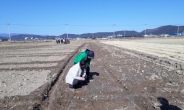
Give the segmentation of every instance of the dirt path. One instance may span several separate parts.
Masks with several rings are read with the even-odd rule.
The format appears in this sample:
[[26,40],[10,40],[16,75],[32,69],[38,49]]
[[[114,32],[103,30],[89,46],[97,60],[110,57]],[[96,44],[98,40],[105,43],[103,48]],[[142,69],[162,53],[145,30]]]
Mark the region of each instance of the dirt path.
[[58,82],[55,85],[50,92],[49,97],[45,101],[41,103],[39,109],[50,110],[70,110],[74,109],[87,110],[141,110],[159,110],[165,107],[171,109],[171,107],[177,110],[184,109],[184,98],[183,96],[184,88],[182,71],[178,72],[178,70],[169,70],[164,66],[147,59],[142,58],[141,56],[137,56],[132,53],[117,47],[107,45],[99,43],[88,43],[79,50],[81,51],[87,48],[91,49],[95,51],[95,58],[91,64],[91,76],[92,80],[88,81],[83,85],[80,86],[75,92],[71,92],[68,88],[68,86],[65,82],[65,77],[69,69],[73,64],[73,59],[69,61],[59,78]]

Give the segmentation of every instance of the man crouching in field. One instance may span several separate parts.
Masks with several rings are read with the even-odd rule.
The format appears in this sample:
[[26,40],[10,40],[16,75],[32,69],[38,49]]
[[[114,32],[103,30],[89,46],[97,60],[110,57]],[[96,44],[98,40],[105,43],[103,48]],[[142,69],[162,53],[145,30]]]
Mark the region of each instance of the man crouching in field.
[[75,88],[74,87],[78,85],[80,81],[85,81],[86,72],[85,69],[86,65],[86,61],[84,60],[83,60],[78,63],[72,66],[69,70],[67,74],[65,79],[66,83],[70,84],[69,85],[69,89],[72,91],[75,91]]

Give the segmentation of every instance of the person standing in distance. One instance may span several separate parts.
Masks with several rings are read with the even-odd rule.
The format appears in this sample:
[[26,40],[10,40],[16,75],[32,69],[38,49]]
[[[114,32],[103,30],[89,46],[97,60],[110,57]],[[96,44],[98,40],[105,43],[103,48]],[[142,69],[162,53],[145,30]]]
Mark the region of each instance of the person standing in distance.
[[89,79],[90,73],[90,64],[92,59],[94,59],[94,52],[91,50],[87,49],[83,52],[80,52],[74,59],[74,64],[75,64],[81,61],[81,60],[85,60],[86,62],[86,67],[84,71],[86,70],[86,74],[87,78],[85,79],[89,80],[90,78]]

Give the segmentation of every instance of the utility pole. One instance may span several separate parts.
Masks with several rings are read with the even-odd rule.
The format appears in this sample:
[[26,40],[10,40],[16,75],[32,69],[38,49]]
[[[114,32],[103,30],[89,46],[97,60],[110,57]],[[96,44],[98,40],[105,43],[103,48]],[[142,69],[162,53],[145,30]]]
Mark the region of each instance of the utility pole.
[[66,25],[66,31],[67,33],[66,32],[67,36],[67,40],[68,38],[68,24],[64,24]]
[[146,36],[146,25],[148,24],[145,24],[145,38]]
[[113,37],[115,37],[115,33],[114,30],[115,24],[112,25],[113,29]]
[[125,37],[125,29],[124,31],[124,39]]
[[11,41],[10,31],[9,26],[11,24],[8,23],[6,24],[8,27],[9,39]]
[[178,24],[177,34],[179,37],[179,26]]

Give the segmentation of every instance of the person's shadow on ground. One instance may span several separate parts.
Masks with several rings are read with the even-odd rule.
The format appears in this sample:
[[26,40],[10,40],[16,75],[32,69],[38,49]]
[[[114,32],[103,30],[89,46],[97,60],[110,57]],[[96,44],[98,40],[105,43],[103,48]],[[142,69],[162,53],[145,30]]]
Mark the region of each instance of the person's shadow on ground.
[[158,99],[158,100],[162,105],[160,107],[161,110],[183,110],[178,107],[173,105],[169,105],[169,103],[167,99],[160,97],[156,99]]
[[95,72],[90,72],[90,75],[89,80],[93,80],[94,78],[93,77],[94,75],[99,76],[99,73]]
[[81,87],[84,86],[88,85],[88,84],[90,81],[91,80],[95,79],[93,77],[94,75],[99,76],[99,73],[95,72],[90,72],[89,79],[85,80],[87,81],[79,82],[79,84],[77,84],[77,87],[76,85],[75,89],[79,88],[83,88]]

